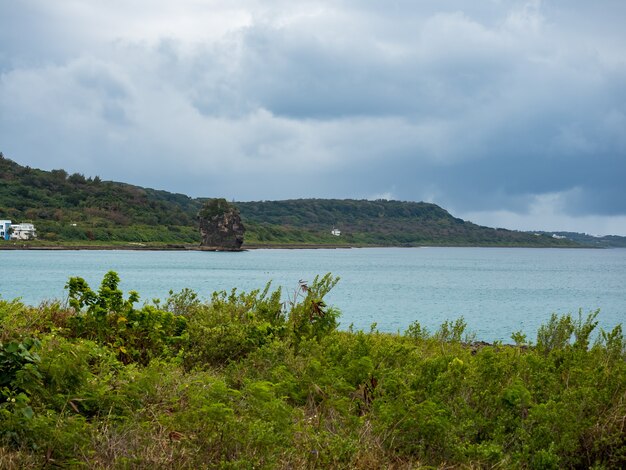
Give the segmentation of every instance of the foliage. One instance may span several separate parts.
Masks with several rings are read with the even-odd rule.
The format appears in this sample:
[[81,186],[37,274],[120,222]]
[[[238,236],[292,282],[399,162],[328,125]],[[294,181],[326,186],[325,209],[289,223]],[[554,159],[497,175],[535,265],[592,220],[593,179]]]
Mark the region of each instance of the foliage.
[[195,243],[198,239],[195,218],[199,203],[187,196],[114,182],[102,181],[99,177],[87,178],[77,173],[70,175],[63,170],[45,171],[22,166],[0,155],[0,213],[2,217],[14,220],[32,220],[36,225],[39,237],[45,241],[101,241],[112,242],[119,241],[140,243],[153,241],[179,243]]
[[36,375],[36,370],[34,367],[39,361],[39,356],[34,351],[39,345],[39,341],[32,338],[26,338],[20,341],[10,341],[6,343],[0,342],[0,387],[11,387],[20,388],[16,386],[18,375],[28,369]]
[[288,324],[295,344],[299,344],[304,339],[313,339],[320,340],[336,329],[339,312],[332,307],[328,308],[323,299],[340,280],[329,273],[321,278],[317,275],[310,286],[304,281],[299,281],[299,287],[294,294],[294,298],[289,301],[290,309]]
[[224,291],[213,293],[210,303],[195,308],[193,315],[189,316],[188,347],[185,357],[185,365],[189,368],[209,364],[216,366],[244,357],[252,351],[284,335],[285,327],[285,317],[282,306],[280,289],[269,295],[269,283],[263,291],[255,290],[249,293],[238,293],[235,288],[229,293]]
[[626,237],[614,235],[598,236],[584,233],[568,232],[559,232],[540,232],[550,236],[554,235],[566,238],[582,245],[590,247],[601,248],[626,248]]
[[[547,235],[538,236],[530,233],[483,227],[454,217],[440,207],[432,203],[377,200],[298,199],[281,201],[237,202],[242,217],[248,229],[247,236],[248,243],[267,243],[274,244],[304,243],[393,246],[445,245],[473,246],[570,246],[574,244],[566,240],[557,240]],[[342,230],[342,237],[331,236],[330,231],[334,225]]]
[[124,363],[135,362],[147,364],[151,359],[177,351],[181,344],[186,327],[186,318],[145,304],[140,310],[133,307],[139,299],[138,292],[130,291],[128,299],[123,299],[123,292],[118,288],[119,280],[117,273],[110,271],[105,275],[98,293],[92,291],[85,281],[79,277],[70,278],[66,287],[69,291],[69,303],[76,313],[70,320],[68,326],[73,336],[93,340],[100,344],[112,347],[119,352],[119,357]]
[[[454,217],[437,205],[421,202],[315,199],[229,203],[223,198],[193,198],[183,195],[88,177],[76,173],[71,175],[63,170],[44,171],[18,165],[0,154],[0,213],[2,217],[17,220],[32,220],[36,225],[40,241],[31,243],[73,243],[197,244],[199,240],[197,222],[198,214],[208,218],[232,209],[239,210],[246,229],[246,244],[251,245],[353,245],[386,246],[453,245],[466,246],[577,246],[572,241],[553,239],[550,234],[540,235],[479,226]],[[330,230],[334,225],[342,230],[342,237],[331,236]]]
[[33,308],[16,301],[0,301],[0,468],[76,467],[111,468],[356,468],[623,468],[626,463],[626,345],[621,326],[596,333],[597,314],[553,316],[539,331],[533,346],[521,331],[513,334],[516,345],[473,343],[463,319],[446,322],[432,334],[415,322],[402,334],[379,333],[374,324],[369,332],[337,330],[337,311],[323,302],[338,280],[328,275],[301,284],[285,300],[279,290],[217,292],[206,301],[188,288],[163,301],[137,308],[138,294],[121,292],[117,275],[109,271],[96,292],[77,276],[68,280],[69,306],[52,303]]
[[200,210],[197,216],[201,219],[211,219],[217,216],[221,216],[229,212],[234,211],[238,212],[237,207],[233,204],[228,203],[225,198],[213,198],[205,201]]

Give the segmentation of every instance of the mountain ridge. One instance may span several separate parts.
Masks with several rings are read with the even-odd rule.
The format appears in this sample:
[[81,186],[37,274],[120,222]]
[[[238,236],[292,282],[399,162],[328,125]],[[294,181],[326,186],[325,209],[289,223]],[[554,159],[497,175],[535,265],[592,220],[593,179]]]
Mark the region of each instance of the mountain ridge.
[[[199,243],[197,213],[208,198],[192,198],[186,195],[119,182],[107,181],[61,170],[46,171],[23,166],[0,153],[0,217],[18,221],[29,220],[37,225],[41,243],[52,242]],[[278,201],[260,201],[236,202],[247,230],[246,245],[261,245],[414,246],[580,246],[569,239],[556,239],[547,234],[539,234],[480,226],[453,216],[445,209],[433,203],[405,201],[303,198]],[[334,226],[343,233],[338,237],[330,233]]]

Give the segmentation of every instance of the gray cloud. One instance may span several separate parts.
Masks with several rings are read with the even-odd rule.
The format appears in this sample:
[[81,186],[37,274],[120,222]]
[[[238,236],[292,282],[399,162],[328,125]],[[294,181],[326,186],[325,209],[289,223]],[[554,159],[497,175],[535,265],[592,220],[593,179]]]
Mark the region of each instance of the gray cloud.
[[241,200],[301,197],[370,197],[382,195],[409,200],[430,200],[479,222],[494,224],[498,217],[512,224],[542,224],[550,218],[571,226],[593,224],[626,234],[626,187],[621,180],[626,173],[626,38],[620,19],[626,17],[625,2],[608,0],[593,4],[575,1],[390,1],[295,2],[216,1],[203,6],[194,2],[139,1],[134,3],[97,1],[80,6],[74,2],[34,1],[0,6],[0,151],[22,163],[45,168],[59,168],[196,195],[220,195]]

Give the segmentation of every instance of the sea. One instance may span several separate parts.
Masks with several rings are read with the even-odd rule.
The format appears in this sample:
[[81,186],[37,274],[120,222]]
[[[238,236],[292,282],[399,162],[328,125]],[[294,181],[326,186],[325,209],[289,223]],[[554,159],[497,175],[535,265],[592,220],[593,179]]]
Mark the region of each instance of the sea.
[[70,276],[81,276],[96,290],[106,271],[113,270],[120,274],[122,291],[138,291],[142,302],[150,303],[155,299],[166,299],[170,292],[190,288],[203,299],[209,299],[214,291],[247,291],[264,288],[269,281],[272,289],[281,288],[285,301],[294,297],[300,282],[311,283],[316,276],[330,273],[341,280],[326,298],[326,303],[341,311],[340,328],[369,331],[373,328],[382,332],[401,333],[415,320],[433,333],[444,322],[463,318],[477,340],[511,342],[511,333],[522,330],[532,342],[540,325],[548,321],[552,313],[584,316],[599,308],[599,327],[609,330],[626,320],[626,249],[455,248],[432,248],[275,249],[258,249],[234,253],[193,251],[128,251],[124,250],[0,251],[0,298],[4,300],[19,298],[26,304],[35,305],[51,300],[67,301],[67,292],[64,288]]

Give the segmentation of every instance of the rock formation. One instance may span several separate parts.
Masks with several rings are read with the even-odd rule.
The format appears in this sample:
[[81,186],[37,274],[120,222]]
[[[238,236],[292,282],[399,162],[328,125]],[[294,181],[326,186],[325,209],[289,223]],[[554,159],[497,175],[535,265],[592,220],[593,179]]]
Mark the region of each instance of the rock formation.
[[231,251],[240,251],[244,240],[245,228],[241,220],[238,208],[224,199],[209,199],[198,213],[200,231],[202,238],[201,247],[208,250]]

